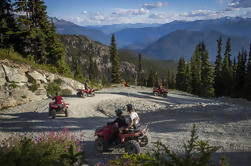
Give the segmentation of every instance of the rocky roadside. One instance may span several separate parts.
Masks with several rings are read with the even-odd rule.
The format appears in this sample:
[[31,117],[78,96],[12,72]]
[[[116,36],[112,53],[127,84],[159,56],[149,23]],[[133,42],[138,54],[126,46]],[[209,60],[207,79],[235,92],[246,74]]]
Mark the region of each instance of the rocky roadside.
[[84,85],[74,80],[44,71],[40,70],[33,70],[30,66],[26,65],[18,64],[13,63],[7,60],[0,60],[0,110],[5,108],[12,107],[23,104],[33,101],[38,101],[42,99],[47,99],[47,93],[46,89],[49,83],[53,82],[54,80],[58,79],[62,80],[61,87],[62,91],[66,91],[71,94],[76,94],[76,89],[85,87]]

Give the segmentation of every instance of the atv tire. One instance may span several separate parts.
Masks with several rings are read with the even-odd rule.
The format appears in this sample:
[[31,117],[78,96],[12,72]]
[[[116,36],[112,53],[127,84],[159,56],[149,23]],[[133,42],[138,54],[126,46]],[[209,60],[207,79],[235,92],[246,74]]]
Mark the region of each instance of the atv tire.
[[153,92],[154,97],[155,96],[158,96],[158,92]]
[[103,138],[102,137],[98,137],[95,141],[95,148],[97,152],[101,153],[107,150],[107,147],[105,142]]
[[165,93],[164,92],[163,97],[167,97],[167,93]]
[[79,92],[77,94],[78,97],[85,97],[83,93]]
[[69,117],[69,109],[66,109],[65,112],[65,117]]
[[52,114],[52,112],[51,114],[52,110],[49,106],[49,118]]
[[144,147],[150,143],[151,142],[151,138],[149,134],[144,135],[141,139],[141,142],[139,143],[140,147]]
[[140,153],[140,147],[138,142],[134,140],[132,140],[128,141],[125,145],[125,152],[129,154],[129,155],[132,154],[136,154]]
[[54,109],[52,109],[51,112],[52,119],[55,119],[56,117],[56,110]]

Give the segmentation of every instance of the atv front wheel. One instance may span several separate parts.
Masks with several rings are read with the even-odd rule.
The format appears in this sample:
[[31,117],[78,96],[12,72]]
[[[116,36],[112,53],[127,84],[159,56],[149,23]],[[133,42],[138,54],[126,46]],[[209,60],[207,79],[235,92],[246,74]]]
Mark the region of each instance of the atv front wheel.
[[95,141],[95,147],[96,151],[100,153],[104,152],[107,148],[104,140],[102,137],[98,137]]
[[151,142],[151,138],[149,134],[144,135],[140,140],[140,144],[139,142],[140,147],[144,147],[150,143]]
[[158,92],[153,92],[154,97],[155,96],[158,96]]
[[54,109],[51,110],[52,119],[55,119],[56,117],[56,110]]
[[67,108],[65,111],[65,117],[68,117],[69,115],[69,110]]
[[125,145],[125,152],[129,154],[136,154],[140,153],[140,147],[138,142],[134,140],[132,140],[128,141]]

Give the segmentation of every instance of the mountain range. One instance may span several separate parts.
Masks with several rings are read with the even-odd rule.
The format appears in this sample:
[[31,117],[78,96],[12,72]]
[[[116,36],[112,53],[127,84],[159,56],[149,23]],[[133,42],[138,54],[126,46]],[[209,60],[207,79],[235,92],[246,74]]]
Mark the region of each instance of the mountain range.
[[145,53],[149,57],[153,57],[157,59],[173,59],[177,60],[180,56],[190,58],[196,45],[200,41],[204,41],[209,51],[212,60],[214,60],[216,55],[216,41],[220,35],[223,37],[223,44],[229,36],[232,40],[232,54],[237,55],[239,50],[243,47],[247,48],[251,41],[251,18],[227,17],[211,20],[183,21],[175,21],[160,25],[154,24],[150,28],[151,24],[121,24],[98,26],[93,26],[85,27],[77,25],[68,21],[53,18],[53,21],[59,34],[73,34],[86,36],[95,41],[101,42],[106,45],[110,44],[111,35],[108,33],[114,33],[115,35],[118,48],[129,49]]
[[110,36],[105,34],[105,33],[99,30],[89,28],[77,25],[69,21],[64,20],[62,19],[58,19],[54,17],[55,18],[52,18],[54,24],[56,28],[57,33],[61,34],[78,35],[83,35],[89,37],[91,40],[100,42],[107,45],[110,43]]
[[248,49],[251,43],[251,39],[247,37],[243,37],[228,35],[212,30],[196,31],[178,30],[162,37],[158,40],[147,47],[141,52],[147,55],[151,55],[151,57],[155,57],[157,59],[162,59],[177,60],[181,57],[185,57],[188,61],[193,54],[196,46],[199,42],[203,41],[205,44],[209,53],[210,58],[211,62],[215,60],[217,53],[217,40],[221,35],[222,39],[222,56],[223,56],[227,39],[230,38],[231,48],[232,49],[231,53],[233,56],[237,56],[239,51],[243,48]]
[[135,48],[142,49],[146,47],[150,44],[156,41],[163,36],[168,34],[177,30],[186,30],[195,31],[212,30],[217,31],[223,33],[227,35],[236,36],[246,36],[251,38],[251,18],[242,18],[236,17],[232,18],[228,17],[218,19],[210,20],[203,20],[189,21],[191,22],[185,21],[175,21],[168,23],[162,25],[157,27],[134,28],[124,29],[115,33],[118,42],[119,47],[128,48]]
[[136,23],[134,24],[121,24],[105,25],[101,25],[91,26],[87,26],[87,28],[99,30],[103,32],[108,35],[119,31],[124,29],[131,28],[137,28],[152,27],[156,27],[161,25],[162,24],[152,23],[154,24],[140,23]]

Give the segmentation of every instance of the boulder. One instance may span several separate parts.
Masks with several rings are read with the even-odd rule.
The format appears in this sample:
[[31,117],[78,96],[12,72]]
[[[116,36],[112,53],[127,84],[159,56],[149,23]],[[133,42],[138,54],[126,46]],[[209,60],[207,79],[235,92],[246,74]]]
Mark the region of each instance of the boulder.
[[49,73],[46,78],[49,82],[52,82],[56,79],[54,74]]
[[6,85],[5,84],[6,82],[5,73],[3,69],[2,65],[0,65],[0,86]]
[[47,94],[47,92],[45,88],[44,87],[40,87],[35,91],[35,95],[42,96],[46,96]]
[[26,76],[24,71],[20,68],[16,68],[8,67],[4,65],[2,65],[5,72],[6,76],[8,82],[25,83],[29,82],[28,81],[28,78]]
[[36,71],[31,71],[33,72],[28,72],[27,74],[29,78],[31,81],[35,81],[37,83],[47,83],[47,81],[45,75],[40,73]]
[[77,81],[70,79],[71,78],[60,77],[60,78],[62,81],[61,88],[64,89],[73,89],[74,91],[75,94],[75,90],[78,89],[84,88],[84,85]]

